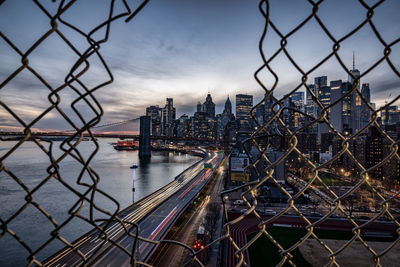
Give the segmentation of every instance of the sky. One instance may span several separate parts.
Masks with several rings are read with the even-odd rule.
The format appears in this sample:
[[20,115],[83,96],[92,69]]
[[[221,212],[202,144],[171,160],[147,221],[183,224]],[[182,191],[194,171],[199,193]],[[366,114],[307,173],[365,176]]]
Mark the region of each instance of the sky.
[[[261,100],[264,92],[253,78],[254,71],[263,64],[257,47],[264,27],[264,20],[258,9],[258,1],[252,0],[151,0],[145,8],[129,23],[120,20],[112,24],[108,42],[101,45],[100,51],[114,76],[114,82],[93,93],[104,109],[104,115],[100,124],[132,119],[145,114],[145,107],[152,105],[164,106],[166,97],[173,97],[178,116],[185,113],[193,115],[198,101],[204,102],[208,91],[216,104],[216,112],[221,113],[227,95],[235,105],[235,95],[241,93],[254,95],[255,103]],[[14,1],[6,0],[0,7],[0,31],[5,35],[24,53],[50,28],[48,19],[33,1],[23,0]],[[49,106],[48,89],[28,71],[24,70],[0,89],[0,99],[28,124]],[[78,58],[72,51],[56,34],[53,34],[29,54],[29,64],[55,89],[63,83],[65,76]],[[286,49],[303,70],[307,71],[331,52],[333,44],[314,18],[297,32],[288,38]],[[335,38],[340,39],[365,19],[367,11],[357,0],[326,0],[320,6],[318,15]],[[339,55],[348,69],[352,68],[352,55],[354,50],[356,58],[356,67],[363,73],[383,55],[384,48],[368,25],[341,44]],[[270,0],[270,19],[283,35],[287,34],[312,12],[312,6],[307,1],[293,0]],[[87,32],[108,17],[110,0],[86,0],[77,2],[63,15],[63,19]],[[400,80],[384,61],[372,72],[362,78],[361,83],[370,82],[372,101],[379,106],[399,94]],[[397,13],[400,8],[400,1],[388,0],[375,9],[373,22],[384,40],[389,44],[400,37],[400,18]],[[293,66],[284,54],[280,53],[270,64],[280,78],[275,93],[276,97],[282,97],[301,83],[301,74]],[[20,58],[0,37],[0,79],[1,83],[22,64]],[[340,79],[347,80],[347,75],[335,58],[332,58],[309,75],[308,83],[313,83],[315,76],[328,75],[328,81]],[[107,80],[107,74],[98,58],[92,57],[90,70],[82,79],[89,89]],[[37,128],[62,130],[71,128],[56,111],[52,111],[33,126]],[[60,92],[62,100],[59,106],[74,120],[78,119],[69,105],[78,95],[67,87]],[[268,59],[279,47],[281,38],[269,27],[263,49]],[[82,52],[88,47],[86,39],[59,23],[59,30]],[[9,128],[20,125],[0,105],[0,129]],[[400,42],[393,46],[390,57],[396,68],[400,70]],[[60,1],[39,0],[53,15]],[[271,74],[266,71],[259,76],[269,89],[274,81]],[[87,117],[94,116],[82,102],[77,107]],[[115,11],[122,11],[121,1],[116,0]],[[101,38],[104,31],[93,37]],[[127,1],[136,6],[138,1]],[[378,2],[370,0],[368,4]]]

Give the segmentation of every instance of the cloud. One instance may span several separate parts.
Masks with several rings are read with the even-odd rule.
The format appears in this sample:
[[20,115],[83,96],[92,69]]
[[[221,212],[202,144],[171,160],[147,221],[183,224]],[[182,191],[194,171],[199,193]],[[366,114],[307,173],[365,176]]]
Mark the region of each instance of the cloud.
[[400,79],[398,80],[381,80],[377,82],[376,83],[374,86],[374,90],[379,93],[384,93],[392,91],[397,90],[397,93],[400,89]]

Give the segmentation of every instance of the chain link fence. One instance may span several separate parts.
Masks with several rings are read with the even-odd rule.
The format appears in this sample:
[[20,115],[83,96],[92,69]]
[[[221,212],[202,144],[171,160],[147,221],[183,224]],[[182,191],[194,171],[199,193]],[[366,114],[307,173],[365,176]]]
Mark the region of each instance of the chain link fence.
[[[89,262],[90,258],[86,257],[67,238],[63,237],[63,231],[77,220],[85,222],[106,236],[107,240],[117,246],[109,237],[105,231],[113,221],[120,223],[125,230],[129,222],[123,223],[117,215],[120,211],[119,202],[98,187],[100,178],[91,167],[91,161],[99,149],[99,145],[92,133],[91,128],[98,124],[103,114],[103,109],[94,96],[94,92],[112,83],[114,78],[100,51],[101,46],[108,41],[111,25],[118,20],[124,20],[128,24],[149,1],[109,1],[108,16],[102,21],[88,30],[81,29],[74,20],[63,19],[71,12],[79,12],[75,7],[80,1],[40,1],[34,0],[30,6],[21,4],[18,8],[27,10],[32,7],[32,14],[39,11],[46,17],[49,23],[44,33],[25,50],[20,47],[2,31],[0,37],[6,51],[20,59],[20,63],[12,73],[1,82],[0,89],[4,89],[26,71],[33,75],[40,85],[48,90],[47,99],[49,104],[34,119],[27,123],[25,118],[19,115],[18,108],[1,99],[2,114],[23,129],[23,137],[13,146],[1,155],[0,171],[20,186],[25,192],[21,200],[25,200],[24,204],[17,208],[16,212],[6,218],[0,218],[1,226],[0,238],[6,238],[10,236],[16,241],[28,252],[27,265],[37,265],[42,266],[44,259],[37,256],[51,244],[58,241],[78,254],[82,259],[83,264]],[[47,80],[46,68],[34,67],[30,64],[30,56],[42,47],[49,49],[45,42],[52,38],[59,38],[66,46],[64,53],[72,53],[77,59],[69,70],[64,66],[64,80],[57,86]],[[33,142],[48,158],[49,164],[45,169],[47,176],[41,179],[40,183],[33,185],[29,181],[17,175],[14,171],[7,168],[7,161],[28,141]],[[24,218],[21,214],[32,208],[37,210],[40,218],[32,219],[40,222],[43,216],[51,223],[53,230],[48,233],[48,240],[37,246],[33,246],[26,236],[19,236],[12,228],[13,223]],[[40,191],[55,180],[62,184],[65,190],[73,193],[67,201],[72,201],[67,215],[61,222],[56,220],[41,204]],[[34,128],[44,117],[55,112],[62,117],[70,129],[74,129],[73,134],[62,142],[59,147],[55,149],[53,140],[39,137],[34,134]],[[79,164],[80,168],[74,184],[64,176],[60,166],[67,158],[72,159]],[[100,79],[105,81],[95,85],[89,84],[85,80],[93,68],[102,68],[106,74]],[[85,133],[88,135],[95,148],[90,155],[84,155],[78,150]],[[115,205],[113,209],[106,209],[95,203],[100,198],[106,199]],[[0,1],[0,9],[7,4],[12,1]],[[26,17],[26,24],[18,24],[22,27],[29,27],[29,19]],[[66,98],[69,106],[65,108],[61,104]],[[77,96],[71,99],[63,93]],[[64,110],[68,108],[72,109],[72,114]],[[18,203],[4,203],[10,205],[18,205]],[[53,153],[57,149],[62,153]],[[87,10],[86,16],[92,14]],[[67,38],[73,35],[73,40]],[[104,247],[99,245],[98,250]],[[74,43],[78,39],[78,44]],[[11,30],[10,35],[14,34]]]
[[[357,243],[361,244],[365,249],[361,252],[362,257],[370,260],[369,264],[378,266],[382,265],[382,259],[394,249],[399,242],[399,222],[394,213],[399,206],[398,170],[399,158],[398,147],[399,141],[398,128],[390,134],[378,121],[378,115],[394,104],[398,104],[400,95],[395,96],[379,109],[375,109],[362,91],[360,81],[382,64],[387,64],[396,76],[400,77],[398,70],[390,57],[391,51],[400,39],[387,42],[378,31],[373,20],[375,10],[386,1],[378,1],[372,6],[360,0],[360,6],[365,12],[365,20],[338,39],[328,29],[318,12],[323,1],[309,1],[311,13],[285,35],[269,18],[274,11],[270,6],[270,1],[260,1],[259,9],[265,20],[265,27],[259,43],[259,49],[263,64],[256,72],[254,76],[258,83],[265,91],[265,97],[252,111],[252,118],[257,124],[257,129],[243,144],[247,154],[252,163],[251,167],[258,172],[260,161],[264,167],[258,180],[222,193],[222,196],[228,196],[234,191],[244,191],[241,195],[249,209],[245,213],[235,218],[229,218],[227,209],[226,214],[228,221],[224,227],[235,259],[230,265],[249,265],[248,251],[258,239],[265,237],[272,243],[280,257],[276,264],[280,266],[286,264],[295,265],[296,250],[311,241],[315,241],[307,259],[318,258],[323,254],[326,260],[312,265],[339,265],[338,257]],[[300,68],[301,62],[296,62],[287,46],[296,35],[312,21],[316,22],[331,42],[332,48],[323,59],[309,69]],[[343,43],[367,27],[371,29],[382,48],[382,56],[361,74],[347,67],[339,52]],[[334,100],[331,92],[330,102],[326,103],[321,96],[322,88],[313,88],[309,80],[314,73],[331,59],[335,59],[352,82],[346,91]],[[275,184],[287,197],[287,204],[272,216],[267,216],[259,209],[258,192],[266,183]],[[343,105],[350,97],[353,104],[352,112],[356,112],[357,106],[366,108],[367,121],[362,124],[354,121],[352,129],[337,129],[331,119],[336,114],[330,114],[336,106]],[[270,232],[270,225],[278,224],[285,215],[295,215],[301,217],[301,225],[307,230],[298,240],[289,244]],[[321,164],[314,159],[304,137],[308,135],[316,139],[323,126],[332,137],[334,148],[333,157]],[[353,235],[339,246],[334,246],[317,232],[330,219],[339,216],[346,218],[336,224],[349,224]],[[289,69],[293,67],[302,77],[288,94],[278,99],[280,78],[273,66],[282,54],[286,60],[285,68]],[[382,218],[391,226],[393,240],[385,244],[385,248],[375,249],[368,238],[368,227]],[[375,153],[385,145],[386,149],[374,163],[361,161],[357,142],[366,138],[371,130],[381,142]],[[359,220],[352,214],[356,205],[360,208],[366,204],[362,199],[354,197],[371,193],[369,200],[375,204],[375,214],[371,217],[366,217]],[[309,112],[286,104],[288,99],[304,88],[311,105],[317,108]],[[297,188],[295,193],[281,184],[273,173],[278,165],[284,163],[288,168],[288,181]],[[236,236],[243,224],[250,225],[252,215],[257,228],[253,237],[249,239]],[[299,200],[307,194],[312,203],[320,208],[314,207],[314,219],[305,216]],[[280,40],[279,48],[267,57],[265,41],[268,36],[278,35]],[[256,110],[262,104],[269,105],[270,116],[265,124],[260,124],[255,115]],[[337,186],[330,184],[324,177],[328,172],[332,176],[338,171],[337,178],[347,182],[345,186]],[[262,77],[263,71],[271,75],[275,82],[269,87],[265,86]],[[304,120],[296,125],[285,120],[285,111],[293,117],[298,116]],[[269,148],[284,151],[277,159],[273,160]],[[284,145],[276,145],[275,138],[284,139]],[[385,169],[393,169],[381,182]],[[344,112],[344,107],[340,106],[339,112]],[[352,169],[347,174],[343,168]],[[323,214],[315,214],[316,209]],[[361,253],[354,251],[351,255]],[[256,154],[250,151],[255,148]]]
[[[287,34],[283,34],[270,19],[270,1],[260,1],[259,10],[266,22],[258,45],[263,64],[255,73],[254,77],[265,93],[264,99],[252,109],[251,114],[257,128],[242,144],[252,164],[248,168],[257,173],[259,178],[243,185],[221,192],[225,218],[224,234],[206,246],[205,251],[219,243],[224,244],[226,257],[221,260],[227,266],[249,266],[249,251],[259,239],[266,237],[273,245],[279,255],[279,266],[286,264],[295,265],[296,250],[311,240],[326,253],[326,265],[339,265],[338,257],[355,243],[361,244],[371,259],[371,265],[379,266],[386,255],[396,248],[399,242],[400,224],[393,212],[393,208],[399,208],[399,183],[389,177],[381,182],[375,174],[398,168],[400,161],[398,149],[399,137],[390,133],[378,120],[381,113],[387,114],[390,106],[398,102],[400,95],[395,96],[379,109],[373,107],[360,88],[360,80],[379,66],[386,63],[398,78],[400,74],[390,56],[393,48],[400,39],[388,42],[381,36],[373,21],[375,10],[386,1],[380,1],[372,5],[360,0],[361,8],[365,9],[366,19],[338,40],[329,31],[318,14],[321,2],[308,1],[312,12]],[[148,2],[120,1],[125,10],[121,13],[113,11],[117,1],[110,1],[109,16],[101,23],[86,32],[75,26],[73,21],[64,20],[63,15],[79,1],[53,1],[56,9],[49,10],[49,3],[33,0],[34,5],[47,16],[50,25],[46,32],[24,51],[1,31],[0,37],[20,60],[19,66],[0,84],[0,89],[5,88],[24,71],[28,71],[49,91],[47,97],[49,106],[27,124],[10,105],[1,99],[0,105],[23,130],[24,135],[13,147],[1,155],[0,171],[20,186],[26,193],[24,197],[25,203],[9,218],[0,218],[1,226],[0,238],[11,237],[28,251],[27,265],[43,265],[43,260],[37,256],[56,239],[80,256],[82,266],[90,263],[92,258],[84,255],[75,244],[63,237],[62,232],[75,219],[82,220],[98,230],[106,243],[116,246],[130,256],[132,265],[146,264],[137,260],[133,251],[128,251],[112,240],[106,230],[117,223],[132,237],[135,243],[139,240],[156,244],[163,242],[182,246],[187,249],[191,259],[186,265],[194,264],[203,265],[199,251],[195,251],[188,245],[169,240],[149,241],[141,237],[138,225],[118,216],[120,209],[118,201],[97,186],[101,179],[91,167],[91,162],[98,149],[98,144],[91,131],[100,120],[104,112],[93,93],[113,82],[113,76],[100,52],[100,46],[108,40],[111,24],[117,20],[131,21]],[[29,56],[44,43],[48,37],[58,35],[78,58],[71,69],[66,70],[64,82],[55,87],[46,80],[41,72],[30,65]],[[313,20],[330,40],[333,47],[322,60],[309,69],[302,69],[287,49],[292,37]],[[347,67],[339,53],[342,43],[366,27],[370,28],[382,46],[383,56],[359,76]],[[6,166],[7,161],[26,141],[32,141],[48,157],[50,164],[46,167],[47,176],[33,188]],[[352,79],[351,88],[329,103],[323,102],[316,90],[309,85],[310,78],[316,70],[333,58]],[[10,225],[27,209],[33,207],[54,226],[49,239],[34,249],[25,241],[25,237],[15,233]],[[77,201],[72,204],[66,219],[59,223],[35,198],[37,192],[54,178],[77,197]],[[33,129],[49,112],[57,112],[74,130],[74,134],[60,144],[62,154],[56,156],[52,153],[54,149],[52,140],[35,136]],[[357,106],[365,110],[367,122],[360,125],[354,132],[336,128],[330,117],[330,112],[337,106],[353,98],[358,100]],[[289,245],[282,243],[270,230],[270,226],[277,224],[288,214],[298,216],[306,232],[296,242]],[[333,247],[316,230],[338,214],[342,217],[342,222],[350,225],[352,236],[339,246]],[[280,77],[274,70],[273,64],[282,54],[302,76],[297,85],[287,94],[278,99]],[[307,145],[307,135],[311,136],[324,127],[331,136],[331,145],[336,147],[332,158],[320,164],[313,158],[313,151]],[[387,147],[380,159],[371,164],[359,160],[357,146],[371,130],[379,137],[380,147]],[[276,215],[268,216],[261,208],[265,203],[261,204],[260,192],[267,184],[273,184],[286,196],[287,200]],[[369,227],[382,218],[391,226],[394,237],[383,250],[374,249],[365,233]],[[71,157],[82,166],[75,183],[84,188],[79,190],[62,176],[59,165],[66,157]],[[108,75],[108,81],[89,87],[85,82],[85,75],[90,71],[92,58],[97,59]],[[315,110],[310,112],[286,104],[289,99],[301,89],[305,89]],[[356,211],[355,206],[370,201],[375,209],[374,216],[359,221],[353,215]],[[68,89],[79,95],[70,102],[70,107],[79,119],[79,123],[63,110],[60,104],[63,94]],[[248,209],[239,214],[231,215],[229,199],[239,191]],[[296,192],[289,190],[275,177],[275,168],[284,163],[288,170],[288,179]],[[88,134],[96,148],[88,157],[83,157],[78,148],[85,134]],[[280,38],[279,48],[268,58],[265,53],[265,39],[274,34]],[[84,50],[74,46],[61,29],[62,24],[62,29],[75,32],[87,46]],[[306,215],[301,202],[306,198],[311,206],[322,215],[313,219]],[[99,195],[113,202],[116,208],[110,211],[96,204],[95,200]],[[255,111],[263,104],[268,106],[269,115],[265,123],[256,118]],[[274,77],[273,85],[267,88],[261,76],[265,71]],[[328,174],[342,180],[344,186],[331,185],[325,178]],[[253,237],[247,239],[240,227],[254,225]],[[285,113],[297,118],[298,123],[288,123]],[[82,104],[94,114],[91,118],[80,109]],[[280,151],[279,157],[271,157],[271,150]],[[100,33],[105,33],[101,38],[94,38]],[[344,165],[352,170],[342,170]],[[82,178],[88,174],[89,181]],[[96,252],[105,247],[99,246]],[[0,7],[5,1],[0,1]]]

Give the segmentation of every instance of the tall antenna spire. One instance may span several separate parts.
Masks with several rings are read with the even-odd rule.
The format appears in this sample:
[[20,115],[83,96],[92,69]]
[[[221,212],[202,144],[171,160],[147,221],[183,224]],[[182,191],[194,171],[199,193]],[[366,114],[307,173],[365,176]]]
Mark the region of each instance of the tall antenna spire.
[[353,72],[355,69],[355,53],[353,50]]

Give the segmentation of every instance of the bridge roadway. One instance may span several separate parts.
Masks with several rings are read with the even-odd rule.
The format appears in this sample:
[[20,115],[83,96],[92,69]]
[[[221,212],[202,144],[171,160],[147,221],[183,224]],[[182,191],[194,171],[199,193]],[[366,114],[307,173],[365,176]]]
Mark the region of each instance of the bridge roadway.
[[[212,176],[214,171],[219,165],[223,159],[223,155],[212,152],[205,158],[186,170],[175,178],[175,180],[166,186],[133,205],[119,214],[120,220],[137,223],[140,228],[140,236],[155,241],[162,239],[174,222],[199,193]],[[73,243],[74,248],[78,249],[86,258],[91,257],[90,265],[99,266],[130,266],[130,257],[119,248],[100,237],[98,230],[93,230]],[[82,256],[67,247],[45,261],[45,266],[53,266],[57,267],[70,266],[79,266],[82,262]],[[128,235],[120,223],[112,223],[106,231],[108,238],[116,242],[131,253],[134,242],[134,238]],[[147,259],[155,247],[155,245],[148,242],[139,241],[137,245],[136,254],[136,259],[143,261]],[[124,225],[135,235],[136,228],[127,223]],[[204,169],[203,163],[212,163],[212,169]]]

